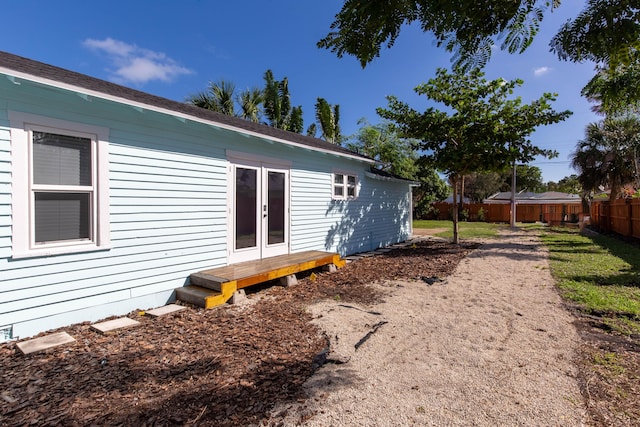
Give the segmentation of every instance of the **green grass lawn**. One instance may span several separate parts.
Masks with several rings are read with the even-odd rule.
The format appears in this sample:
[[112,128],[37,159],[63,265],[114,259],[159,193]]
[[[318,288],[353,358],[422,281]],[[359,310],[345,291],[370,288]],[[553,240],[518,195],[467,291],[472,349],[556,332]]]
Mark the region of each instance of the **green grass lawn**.
[[610,327],[622,333],[640,333],[640,248],[613,238],[599,235],[591,237],[582,236],[576,230],[560,228],[547,229],[541,232],[541,238],[550,251],[550,263],[552,272],[565,298],[575,302],[586,313],[602,316]]
[[[507,225],[503,224],[496,224],[480,222],[463,222],[459,222],[459,228],[460,238],[493,238],[497,237],[498,229]],[[416,220],[412,223],[414,228],[437,229],[442,229],[447,230],[435,235],[444,238],[453,238],[453,221],[423,220]]]

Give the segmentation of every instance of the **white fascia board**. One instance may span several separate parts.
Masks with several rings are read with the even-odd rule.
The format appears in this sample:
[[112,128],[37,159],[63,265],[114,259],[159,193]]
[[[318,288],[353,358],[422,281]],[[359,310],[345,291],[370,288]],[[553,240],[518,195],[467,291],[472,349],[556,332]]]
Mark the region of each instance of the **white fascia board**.
[[333,151],[306,145],[229,125],[224,124],[210,120],[200,118],[183,113],[119,97],[53,80],[40,77],[20,72],[0,66],[0,72],[12,81],[16,78],[65,90],[70,91],[83,96],[89,96],[113,102],[127,105],[136,108],[140,108],[172,116],[182,120],[188,120],[231,131],[283,144],[308,150],[336,156],[348,158],[366,163],[375,164],[375,160]]

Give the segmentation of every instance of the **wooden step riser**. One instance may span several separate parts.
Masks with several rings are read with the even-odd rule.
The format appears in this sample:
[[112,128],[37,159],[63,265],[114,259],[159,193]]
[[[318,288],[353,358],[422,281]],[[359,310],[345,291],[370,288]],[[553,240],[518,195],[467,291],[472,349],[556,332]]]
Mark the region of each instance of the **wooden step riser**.
[[[204,308],[211,308],[214,306],[224,303],[222,294],[214,291],[194,286],[188,286],[176,289],[176,296],[178,300]],[[220,299],[220,302],[216,301]]]

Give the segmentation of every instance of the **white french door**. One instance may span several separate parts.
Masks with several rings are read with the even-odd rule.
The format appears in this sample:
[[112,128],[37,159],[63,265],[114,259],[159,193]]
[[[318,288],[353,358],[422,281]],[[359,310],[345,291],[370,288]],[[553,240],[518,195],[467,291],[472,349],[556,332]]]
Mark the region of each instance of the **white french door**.
[[234,163],[230,164],[231,180],[230,219],[230,238],[229,263],[233,263],[264,258],[285,254],[289,253],[289,170],[258,162],[244,161],[240,163]]

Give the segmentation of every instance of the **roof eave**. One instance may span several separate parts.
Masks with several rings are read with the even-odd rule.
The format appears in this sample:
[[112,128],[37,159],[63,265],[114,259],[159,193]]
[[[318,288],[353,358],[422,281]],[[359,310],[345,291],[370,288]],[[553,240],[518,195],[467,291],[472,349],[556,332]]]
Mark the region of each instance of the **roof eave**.
[[34,75],[9,68],[0,66],[0,73],[4,74],[7,78],[15,84],[21,84],[15,79],[20,79],[73,92],[79,95],[95,97],[95,98],[130,106],[134,108],[139,108],[171,116],[181,120],[186,120],[207,125],[226,130],[260,138],[275,142],[281,143],[286,145],[335,156],[347,158],[370,164],[376,164],[375,160],[360,155],[328,150],[272,136],[230,125],[157,106],[116,96],[47,78]]

